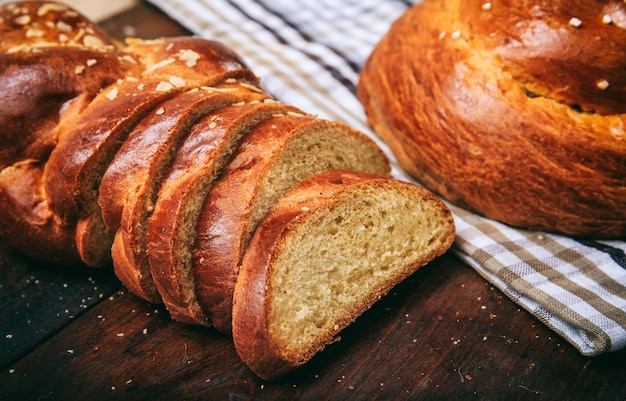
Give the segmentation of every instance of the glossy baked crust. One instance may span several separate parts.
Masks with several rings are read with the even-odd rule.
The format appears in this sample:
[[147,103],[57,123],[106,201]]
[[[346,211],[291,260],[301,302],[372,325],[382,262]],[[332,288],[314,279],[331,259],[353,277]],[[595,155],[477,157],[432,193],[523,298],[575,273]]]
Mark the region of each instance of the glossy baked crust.
[[358,94],[373,128],[390,146],[404,168],[425,185],[458,205],[511,225],[536,230],[552,231],[574,236],[626,238],[626,5],[621,1],[456,1],[426,0],[410,9],[396,21],[372,53],[361,73]]

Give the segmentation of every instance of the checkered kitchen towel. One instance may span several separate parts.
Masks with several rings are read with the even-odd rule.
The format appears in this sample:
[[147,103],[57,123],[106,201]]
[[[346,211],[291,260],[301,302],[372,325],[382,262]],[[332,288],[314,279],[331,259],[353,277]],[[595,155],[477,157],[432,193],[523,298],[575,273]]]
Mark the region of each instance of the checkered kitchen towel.
[[[393,22],[411,5],[411,1],[349,0],[149,0],[198,36],[220,40],[238,52],[261,79],[262,86],[277,99],[328,119],[344,122],[368,134],[378,142],[394,163],[393,174],[399,179],[412,180],[401,171],[387,146],[379,141],[367,124],[362,107],[355,96],[355,87],[360,69],[371,51]],[[549,234],[516,230],[452,206],[457,228],[456,253],[488,281],[499,288],[516,302],[573,344],[583,355],[596,355],[626,347],[626,243],[622,241],[580,241]]]

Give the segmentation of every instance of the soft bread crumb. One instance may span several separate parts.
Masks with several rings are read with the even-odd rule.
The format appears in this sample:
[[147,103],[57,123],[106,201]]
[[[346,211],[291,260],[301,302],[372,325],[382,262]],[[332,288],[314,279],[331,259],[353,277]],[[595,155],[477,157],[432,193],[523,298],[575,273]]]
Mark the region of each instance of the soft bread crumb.
[[441,220],[441,214],[427,202],[398,193],[371,188],[367,193],[361,193],[297,227],[297,232],[291,235],[276,263],[272,283],[270,315],[271,329],[279,343],[283,344],[289,353],[299,353],[328,336],[328,332],[335,333],[355,318],[358,310],[383,295],[386,284],[414,268],[415,263],[442,245],[440,240],[448,238],[443,235],[450,227]]

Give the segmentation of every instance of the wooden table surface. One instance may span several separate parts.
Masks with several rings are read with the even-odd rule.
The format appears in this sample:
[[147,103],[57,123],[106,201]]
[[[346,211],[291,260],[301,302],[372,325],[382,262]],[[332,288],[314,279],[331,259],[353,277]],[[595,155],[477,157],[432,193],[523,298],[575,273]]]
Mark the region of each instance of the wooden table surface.
[[[342,333],[341,341],[332,344],[300,370],[278,382],[266,382],[256,377],[237,357],[231,338],[213,330],[173,322],[164,307],[147,304],[124,289],[109,268],[96,269],[46,265],[26,258],[0,246],[0,400],[177,400],[181,399],[224,400],[405,400],[626,400],[626,350],[594,358],[582,357],[574,348],[520,308],[449,252],[407,279]],[[100,24],[115,37],[135,36],[145,38],[180,35],[189,33],[148,3],[141,4]]]

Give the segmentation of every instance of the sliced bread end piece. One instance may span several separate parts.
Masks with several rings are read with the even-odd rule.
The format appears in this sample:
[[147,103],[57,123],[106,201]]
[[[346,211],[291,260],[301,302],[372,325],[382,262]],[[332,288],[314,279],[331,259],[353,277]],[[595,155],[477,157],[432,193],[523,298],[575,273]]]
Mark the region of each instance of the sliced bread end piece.
[[276,379],[304,364],[335,339],[336,335],[376,302],[394,286],[430,261],[448,250],[456,236],[452,215],[446,206],[430,192],[416,185],[374,174],[333,170],[305,180],[280,200],[258,227],[245,254],[234,292],[233,321],[233,338],[238,355],[259,376],[269,380]]

